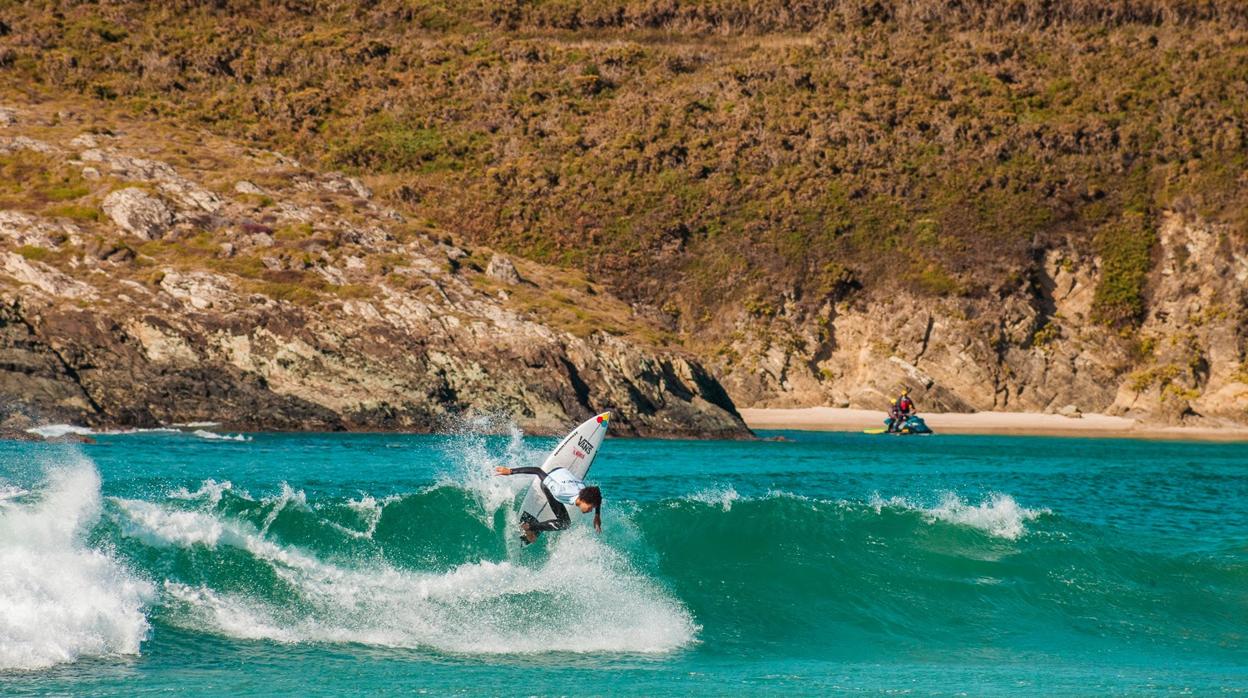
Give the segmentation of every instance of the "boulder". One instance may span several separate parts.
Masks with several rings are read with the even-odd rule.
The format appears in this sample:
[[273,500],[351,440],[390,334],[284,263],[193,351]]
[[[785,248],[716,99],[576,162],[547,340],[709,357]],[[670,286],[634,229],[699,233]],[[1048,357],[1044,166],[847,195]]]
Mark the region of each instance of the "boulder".
[[72,147],[87,149],[95,149],[100,147],[99,142],[95,136],[89,133],[83,133],[71,140],[68,144]]
[[142,189],[132,187],[113,192],[104,199],[102,206],[104,213],[119,227],[131,234],[145,240],[160,239],[174,222],[174,215],[164,201]]
[[80,239],[77,228],[70,224],[51,221],[16,211],[0,211],[0,239],[9,239],[16,247],[31,246],[50,249],[58,247],[66,241],[77,243]]
[[522,283],[523,281],[512,261],[503,255],[498,254],[494,254],[489,262],[486,270],[486,274],[493,279],[512,285],[516,285]]
[[0,256],[0,273],[54,297],[81,299],[94,298],[97,294],[92,286],[76,280],[48,265],[37,261],[28,260],[19,254],[10,252],[2,252]]

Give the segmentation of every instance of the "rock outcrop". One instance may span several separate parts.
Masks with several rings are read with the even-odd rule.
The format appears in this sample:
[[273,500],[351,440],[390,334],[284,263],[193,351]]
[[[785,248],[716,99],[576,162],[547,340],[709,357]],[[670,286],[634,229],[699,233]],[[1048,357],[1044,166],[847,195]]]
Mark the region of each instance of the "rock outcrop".
[[132,187],[113,192],[104,198],[102,205],[103,212],[122,230],[142,240],[159,239],[174,222],[173,213],[163,201],[141,189]]
[[[94,426],[140,427],[213,420],[233,429],[436,430],[467,415],[505,416],[532,432],[555,432],[598,411],[613,410],[617,434],[736,437],[749,435],[726,392],[696,360],[589,327],[574,333],[547,322],[541,313],[580,291],[525,281],[525,306],[501,299],[496,284],[521,283],[514,265],[498,255],[485,271],[475,252],[453,245],[448,234],[410,223],[372,199],[372,191],[357,179],[305,170],[287,159],[216,142],[212,153],[249,170],[248,177],[213,177],[221,190],[154,157],[149,147],[137,158],[124,135],[53,139],[42,131],[43,141],[5,137],[0,152],[37,151],[49,168],[92,168],[77,206],[98,205],[104,216],[59,217],[33,198],[27,211],[0,211],[0,270],[0,397],[7,422],[62,421]],[[624,305],[598,292],[592,303]]]
[[1061,248],[1039,250],[1041,272],[1018,290],[995,298],[852,300],[806,313],[789,297],[768,315],[743,313],[737,317],[736,340],[711,363],[738,405],[788,407],[826,404],[880,410],[903,384],[913,388],[921,408],[936,411],[1040,411],[1074,415],[1083,412],[1102,412],[1164,423],[1248,422],[1248,243],[1228,229],[1176,211],[1161,215],[1155,265],[1147,285],[1146,313],[1139,327],[1123,331],[1098,323],[1092,315],[1095,290],[1102,273],[1101,261]]
[[512,261],[503,255],[496,254],[492,256],[486,269],[486,274],[492,278],[510,285],[515,285],[522,282],[522,278]]

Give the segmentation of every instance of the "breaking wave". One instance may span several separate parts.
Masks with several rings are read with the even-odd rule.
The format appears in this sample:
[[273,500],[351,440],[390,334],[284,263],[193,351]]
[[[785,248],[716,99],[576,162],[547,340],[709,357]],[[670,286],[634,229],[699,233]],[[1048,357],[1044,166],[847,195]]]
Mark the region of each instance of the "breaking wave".
[[137,654],[149,628],[146,611],[154,596],[154,586],[133,573],[111,553],[88,546],[87,539],[101,512],[100,479],[93,465],[86,458],[74,457],[65,462],[49,464],[41,484],[29,491],[8,485],[0,514],[0,670],[34,670],[83,658]]

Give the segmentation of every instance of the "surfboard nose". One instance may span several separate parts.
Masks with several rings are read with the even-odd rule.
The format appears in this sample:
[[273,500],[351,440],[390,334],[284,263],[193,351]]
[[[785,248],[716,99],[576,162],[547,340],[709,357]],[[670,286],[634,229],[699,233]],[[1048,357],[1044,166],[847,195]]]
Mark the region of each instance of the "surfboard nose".
[[601,424],[605,424],[609,422],[610,414],[609,412],[605,412],[600,414],[596,417],[597,422]]

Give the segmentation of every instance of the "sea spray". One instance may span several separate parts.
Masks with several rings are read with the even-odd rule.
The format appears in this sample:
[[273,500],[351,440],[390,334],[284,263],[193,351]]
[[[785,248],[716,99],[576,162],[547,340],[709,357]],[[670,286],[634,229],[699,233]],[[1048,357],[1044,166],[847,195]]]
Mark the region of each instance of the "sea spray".
[[152,586],[131,573],[109,553],[89,547],[84,540],[101,513],[100,478],[92,463],[82,456],[69,456],[62,462],[48,466],[43,484],[23,498],[0,508],[0,669],[37,669],[86,657],[137,654],[150,626],[144,613],[154,594]]
[[488,415],[461,420],[450,429],[451,439],[441,446],[450,469],[439,477],[437,485],[461,488],[472,493],[480,506],[480,517],[483,522],[491,522],[498,510],[507,507],[509,516],[511,507],[520,493],[526,491],[531,483],[531,479],[498,477],[495,472],[496,467],[540,466],[549,449],[526,442],[524,432],[510,419]]

